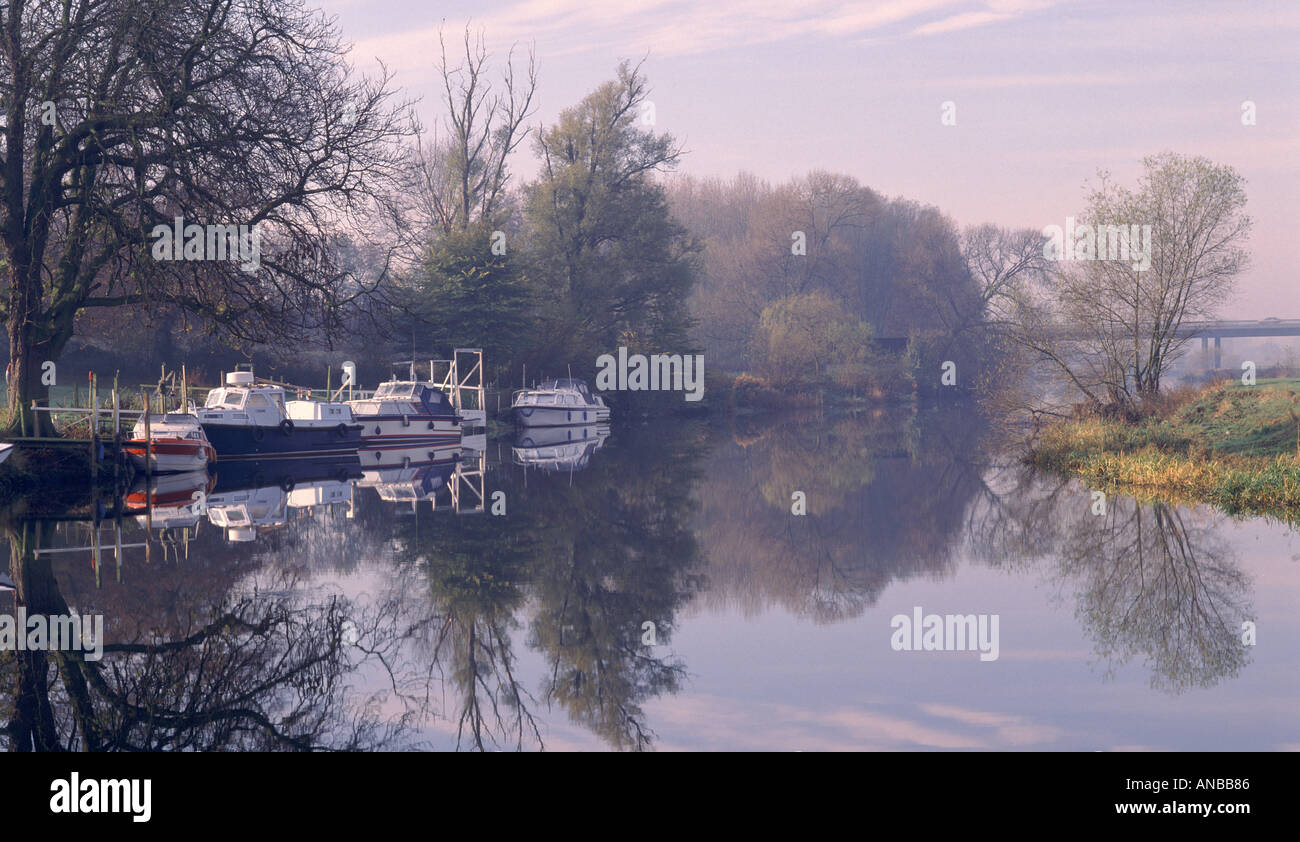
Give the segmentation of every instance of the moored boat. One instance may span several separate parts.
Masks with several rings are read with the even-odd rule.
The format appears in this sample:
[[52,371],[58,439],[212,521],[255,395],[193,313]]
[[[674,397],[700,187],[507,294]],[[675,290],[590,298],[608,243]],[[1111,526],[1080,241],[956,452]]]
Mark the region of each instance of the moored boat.
[[585,381],[574,378],[559,378],[546,381],[534,388],[519,390],[513,394],[512,409],[518,422],[525,427],[544,427],[592,424],[609,421],[610,410],[602,398],[591,393]]
[[[399,452],[408,449],[417,454],[429,450],[458,444],[461,440],[463,419],[456,411],[447,395],[434,384],[412,380],[390,380],[380,385],[372,397],[346,402],[356,422],[361,425],[360,461],[363,467],[370,467],[372,463],[400,463],[411,455]],[[418,456],[411,461],[423,461]],[[396,459],[390,458],[395,453],[399,453]]]
[[146,436],[146,420],[142,416],[134,426],[131,439],[121,445],[137,468],[155,473],[180,473],[205,469],[216,457],[216,451],[206,436],[198,419],[192,415],[181,413],[169,413],[164,415],[150,414],[148,421],[148,432]]
[[257,384],[251,372],[239,371],[227,374],[226,385],[211,391],[197,416],[220,461],[244,459],[299,458],[354,460],[361,443],[361,425],[355,422],[350,408],[343,402],[295,400],[286,401],[284,388],[275,384]]

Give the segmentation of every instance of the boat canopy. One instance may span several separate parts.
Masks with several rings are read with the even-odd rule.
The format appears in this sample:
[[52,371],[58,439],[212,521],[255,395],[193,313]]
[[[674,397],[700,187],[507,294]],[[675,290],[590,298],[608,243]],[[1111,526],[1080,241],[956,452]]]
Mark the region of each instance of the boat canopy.
[[591,395],[586,381],[578,378],[558,378],[542,382],[538,388],[542,390],[549,390],[570,389],[578,391],[583,396],[589,399]]
[[411,381],[389,381],[379,385],[372,399],[404,399],[422,402],[431,413],[445,412],[450,413],[453,409],[449,398],[441,389],[435,388],[423,383]]

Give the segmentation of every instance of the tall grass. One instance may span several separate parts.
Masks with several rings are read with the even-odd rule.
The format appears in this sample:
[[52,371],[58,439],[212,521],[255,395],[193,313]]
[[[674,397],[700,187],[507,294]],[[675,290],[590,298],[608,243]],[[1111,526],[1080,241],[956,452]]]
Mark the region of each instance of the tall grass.
[[1272,514],[1293,522],[1300,520],[1300,379],[1277,379],[1250,386],[1219,384],[1201,389],[1173,391],[1146,405],[1143,419],[1135,423],[1092,417],[1062,423],[1046,430],[1027,459],[1040,467],[1076,475],[1095,485],[1117,487],[1177,501],[1213,503],[1230,512],[1255,512]]

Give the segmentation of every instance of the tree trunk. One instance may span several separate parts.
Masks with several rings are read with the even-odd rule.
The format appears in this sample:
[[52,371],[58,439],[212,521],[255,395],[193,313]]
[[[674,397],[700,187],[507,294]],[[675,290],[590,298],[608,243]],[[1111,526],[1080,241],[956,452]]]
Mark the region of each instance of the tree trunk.
[[[31,408],[32,399],[47,399],[48,393],[42,381],[42,366],[49,354],[45,343],[38,342],[35,334],[40,315],[35,311],[39,304],[39,296],[26,295],[16,290],[11,296],[9,317],[6,324],[9,335],[9,366],[6,373],[7,401],[10,421],[9,432],[31,436],[52,435],[53,431],[45,413],[34,413]],[[16,285],[22,282],[15,272],[10,282]]]

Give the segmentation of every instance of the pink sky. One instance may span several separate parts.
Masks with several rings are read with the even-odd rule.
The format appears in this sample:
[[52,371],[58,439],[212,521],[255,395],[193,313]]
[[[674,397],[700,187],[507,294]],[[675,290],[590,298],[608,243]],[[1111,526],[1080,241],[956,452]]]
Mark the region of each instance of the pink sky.
[[[1084,182],[1102,167],[1131,185],[1144,155],[1168,149],[1232,165],[1247,178],[1253,266],[1239,278],[1239,295],[1223,313],[1230,317],[1300,317],[1292,225],[1300,212],[1300,2],[1089,2],[1085,0],[882,0],[878,2],[731,0],[691,3],[674,0],[542,0],[428,3],[408,0],[324,0],[364,71],[382,59],[410,95],[424,98],[420,109],[427,124],[436,116],[435,66],[439,25],[458,35],[468,21],[482,30],[490,50],[502,57],[513,43],[535,47],[540,79],[537,121],[548,122],[614,73],[619,59],[644,57],[659,128],[680,137],[689,151],[681,169],[690,174],[729,176],[743,169],[775,181],[813,169],[842,171],[889,196],[899,195],[935,205],[962,224],[985,222],[1042,229],[1080,211]],[[521,149],[512,163],[520,178],[534,173],[531,151]],[[940,124],[943,102],[955,102],[957,125]],[[1242,125],[1243,101],[1254,102],[1256,124]]]

